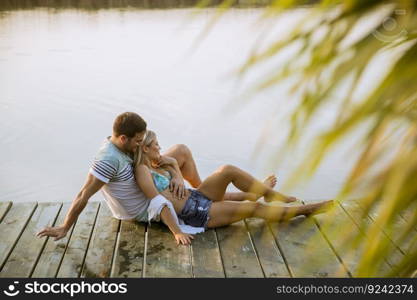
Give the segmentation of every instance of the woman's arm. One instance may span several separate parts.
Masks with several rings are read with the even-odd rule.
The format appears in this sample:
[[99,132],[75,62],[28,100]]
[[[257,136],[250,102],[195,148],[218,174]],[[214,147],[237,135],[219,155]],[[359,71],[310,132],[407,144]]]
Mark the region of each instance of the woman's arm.
[[[148,199],[152,199],[159,195],[159,193],[155,186],[153,181],[152,176],[147,166],[143,165],[138,165],[135,170],[135,176],[137,184]],[[173,234],[177,244],[182,244],[186,245],[191,243],[192,236],[187,234],[183,233],[176,222],[173,216],[169,207],[165,206],[161,211],[161,219],[168,227]]]
[[142,164],[139,165],[135,167],[135,176],[136,182],[142,191],[148,199],[152,199],[158,195],[159,193],[153,181],[152,176],[148,167]]

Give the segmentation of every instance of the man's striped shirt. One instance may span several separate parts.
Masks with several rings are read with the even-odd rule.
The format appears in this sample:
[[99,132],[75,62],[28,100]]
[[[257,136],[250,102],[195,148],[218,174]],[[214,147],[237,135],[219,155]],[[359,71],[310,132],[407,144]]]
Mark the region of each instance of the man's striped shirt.
[[106,139],[95,158],[89,172],[98,179],[106,183],[102,189],[104,197],[114,217],[121,219],[132,219],[146,211],[149,204],[149,200],[145,196],[138,186],[135,180],[134,175],[133,161],[131,157],[117,148],[109,139]]

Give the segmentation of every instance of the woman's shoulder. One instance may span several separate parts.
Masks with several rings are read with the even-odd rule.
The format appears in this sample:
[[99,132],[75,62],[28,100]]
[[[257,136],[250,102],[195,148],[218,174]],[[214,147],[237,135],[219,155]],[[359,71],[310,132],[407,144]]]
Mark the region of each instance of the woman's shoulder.
[[150,170],[148,166],[144,164],[138,164],[136,167],[136,172],[150,172]]
[[158,175],[165,176],[159,172],[161,171],[159,171],[155,170],[148,166],[144,164],[139,164],[137,167],[136,172],[140,172],[142,173],[144,172],[153,175]]

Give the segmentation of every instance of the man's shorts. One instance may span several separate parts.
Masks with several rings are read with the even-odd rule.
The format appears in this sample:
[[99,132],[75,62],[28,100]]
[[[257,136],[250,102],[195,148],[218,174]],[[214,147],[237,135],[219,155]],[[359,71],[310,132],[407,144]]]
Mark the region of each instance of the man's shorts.
[[135,219],[136,221],[141,222],[148,222],[148,213],[146,209],[145,211],[144,211],[136,216]]

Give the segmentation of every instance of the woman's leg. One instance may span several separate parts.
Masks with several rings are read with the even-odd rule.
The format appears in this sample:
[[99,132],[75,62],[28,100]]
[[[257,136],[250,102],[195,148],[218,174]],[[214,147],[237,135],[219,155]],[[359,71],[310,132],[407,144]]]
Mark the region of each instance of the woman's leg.
[[[182,144],[178,144],[171,147],[166,151],[162,154],[172,157],[174,157],[177,161],[183,177],[190,183],[192,187],[196,188],[199,187],[202,182],[198,172],[197,167],[195,162],[191,151],[186,145]],[[225,197],[221,200],[242,201],[246,200],[255,201],[261,197],[253,193],[242,193],[237,192],[233,193],[225,193]],[[276,178],[273,174],[264,180],[264,184],[273,188],[276,183]]]
[[181,144],[178,144],[171,147],[166,151],[162,154],[167,156],[174,157],[177,161],[183,177],[186,180],[190,183],[192,187],[197,188],[201,184],[201,180],[198,172],[197,167],[191,152],[189,148],[185,145]]
[[213,202],[210,208],[209,215],[210,218],[207,226],[211,228],[223,226],[239,221],[245,218],[256,217],[264,219],[268,221],[281,221],[288,220],[299,215],[306,215],[317,214],[326,211],[333,204],[333,200],[310,204],[284,207],[286,206],[279,206],[264,204],[260,202],[235,202],[229,201]]
[[197,189],[207,197],[214,202],[223,200],[227,186],[231,183],[240,190],[247,193],[251,193],[255,194],[257,198],[264,197],[265,201],[275,201],[292,202],[296,200],[294,197],[287,197],[275,191],[261,182],[257,180],[249,174],[238,168],[230,165],[226,165],[221,167],[206,179],[202,183]]
[[[239,192],[226,192],[224,198],[224,200],[229,201],[243,201],[247,200],[252,201],[256,201],[259,199],[258,195],[254,194],[255,193]],[[277,179],[275,175],[269,175],[263,182],[265,185],[271,188],[275,187],[276,183],[277,183]]]
[[224,201],[243,201],[247,200],[251,201],[255,201],[259,199],[257,195],[253,193],[239,192],[226,192],[224,196]]

